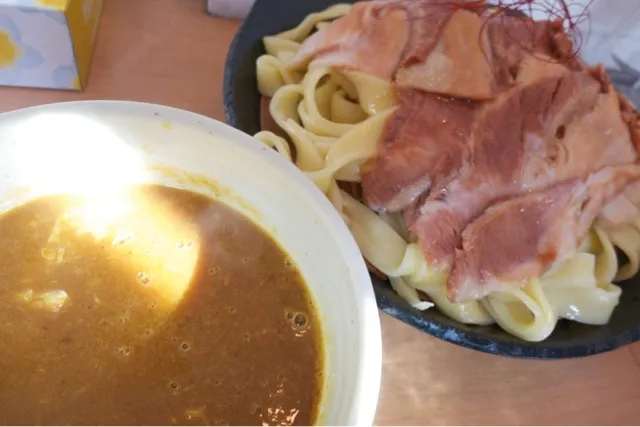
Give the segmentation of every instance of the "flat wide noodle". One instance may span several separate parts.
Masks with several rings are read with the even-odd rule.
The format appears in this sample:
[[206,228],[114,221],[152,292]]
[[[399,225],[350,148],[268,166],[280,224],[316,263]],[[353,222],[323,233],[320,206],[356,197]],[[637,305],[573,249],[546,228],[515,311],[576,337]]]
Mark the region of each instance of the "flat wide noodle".
[[506,291],[497,291],[484,298],[483,303],[488,312],[503,329],[510,333],[528,341],[541,341],[548,337],[555,327],[558,317],[538,280],[533,280],[523,288]]
[[[364,257],[373,267],[388,277],[394,290],[415,309],[424,310],[434,307],[453,319],[462,323],[482,325],[496,323],[506,331],[524,340],[541,341],[549,336],[560,318],[591,324],[606,324],[619,300],[621,289],[611,282],[634,276],[640,267],[640,218],[628,227],[616,230],[607,230],[594,226],[575,256],[538,279],[532,280],[522,289],[494,292],[483,299],[454,304],[447,298],[446,283],[449,273],[434,271],[426,262],[422,252],[400,216],[378,214],[339,188],[338,181],[360,182],[360,165],[376,154],[379,137],[388,119],[399,103],[393,86],[379,78],[352,71],[340,71],[322,67],[306,70],[289,68],[289,63],[307,37],[324,23],[345,15],[350,9],[350,5],[338,5],[321,12],[310,15],[296,28],[264,39],[267,54],[257,60],[258,87],[263,96],[271,97],[269,111],[277,125],[286,133],[288,140],[269,132],[260,132],[255,137],[294,163],[321,189],[344,218]],[[616,246],[627,256],[628,262],[620,268],[616,253]],[[423,301],[418,291],[428,294],[430,301]]]
[[627,263],[619,267],[615,279],[617,281],[623,281],[633,277],[638,273],[640,262],[640,231],[633,225],[629,225],[625,227],[609,231],[608,236],[612,244],[623,252],[627,258]]

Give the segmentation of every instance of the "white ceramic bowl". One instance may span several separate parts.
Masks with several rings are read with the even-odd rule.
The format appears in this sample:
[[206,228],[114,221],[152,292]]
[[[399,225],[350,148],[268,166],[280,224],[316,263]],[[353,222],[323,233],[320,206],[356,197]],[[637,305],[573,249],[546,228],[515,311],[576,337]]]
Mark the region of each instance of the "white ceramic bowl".
[[115,185],[149,182],[162,183],[212,195],[242,211],[271,234],[296,262],[316,301],[325,335],[326,376],[318,423],[329,425],[372,425],[379,392],[381,368],[381,337],[378,313],[370,279],[360,253],[345,224],[321,192],[291,164],[251,137],[215,120],[181,110],[150,104],[115,101],[90,101],[46,105],[0,115],[0,213],[33,198],[47,194],[85,190],[102,191]]

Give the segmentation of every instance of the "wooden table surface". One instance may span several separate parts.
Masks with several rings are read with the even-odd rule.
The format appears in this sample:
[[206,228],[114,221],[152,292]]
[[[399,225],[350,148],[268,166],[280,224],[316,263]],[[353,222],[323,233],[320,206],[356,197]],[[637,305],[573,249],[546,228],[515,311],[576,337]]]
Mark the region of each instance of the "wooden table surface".
[[[376,423],[381,425],[444,424],[599,424],[640,424],[640,343],[602,355],[567,361],[526,361],[487,355],[455,346],[421,333],[381,313],[384,345],[383,378]],[[203,12],[203,0],[107,0],[101,23],[88,87],[84,93],[77,93],[24,89],[0,88],[0,112],[38,104],[81,99],[120,99],[153,102],[181,108],[224,120],[221,89],[225,54],[239,23],[206,16]]]

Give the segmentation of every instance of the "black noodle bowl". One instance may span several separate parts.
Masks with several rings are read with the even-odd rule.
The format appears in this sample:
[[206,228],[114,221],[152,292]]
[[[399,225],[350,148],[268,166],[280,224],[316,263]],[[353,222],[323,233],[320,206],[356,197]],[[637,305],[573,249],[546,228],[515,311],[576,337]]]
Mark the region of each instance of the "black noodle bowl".
[[[544,342],[527,342],[511,335],[497,326],[484,326],[466,325],[453,320],[433,308],[423,312],[413,308],[394,292],[388,282],[372,275],[373,284],[379,308],[388,314],[422,331],[446,341],[486,353],[522,358],[555,359],[581,357],[606,352],[640,339],[640,275],[620,284],[623,290],[620,301],[607,325],[591,326],[565,320],[559,321],[553,333]],[[309,13],[320,11],[336,3],[354,3],[354,1],[308,0],[257,0],[255,6],[234,38],[226,60],[223,93],[227,121],[233,127],[252,135],[260,131],[260,95],[257,88],[256,73],[256,59],[264,53],[262,38],[297,26]]]

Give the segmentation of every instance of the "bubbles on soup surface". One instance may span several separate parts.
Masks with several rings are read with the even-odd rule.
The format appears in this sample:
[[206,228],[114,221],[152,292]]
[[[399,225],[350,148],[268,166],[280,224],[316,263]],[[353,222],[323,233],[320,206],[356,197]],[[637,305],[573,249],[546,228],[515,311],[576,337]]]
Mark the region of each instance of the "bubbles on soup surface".
[[131,346],[127,345],[121,345],[117,350],[118,354],[122,355],[123,356],[128,356],[132,354],[133,350],[133,349]]
[[131,230],[121,229],[123,230],[118,230],[115,234],[112,241],[112,247],[117,247],[125,244],[133,240],[134,236],[133,232],[129,231]]
[[149,274],[145,272],[138,272],[136,275],[136,279],[138,283],[144,286],[146,286],[150,284],[151,280],[151,278]]
[[169,388],[175,392],[177,392],[182,388],[180,384],[176,381],[175,380],[171,380],[169,383]]
[[308,314],[304,312],[300,311],[286,310],[285,315],[286,320],[290,323],[293,330],[297,336],[301,336],[305,332],[310,329],[311,325],[310,319]]
[[193,246],[193,242],[189,241],[185,242],[179,242],[177,243],[177,247],[180,249],[189,249]]
[[304,327],[307,323],[307,316],[301,313],[297,313],[293,320],[294,321],[294,325],[299,328]]

